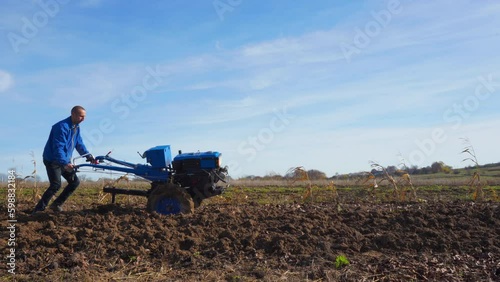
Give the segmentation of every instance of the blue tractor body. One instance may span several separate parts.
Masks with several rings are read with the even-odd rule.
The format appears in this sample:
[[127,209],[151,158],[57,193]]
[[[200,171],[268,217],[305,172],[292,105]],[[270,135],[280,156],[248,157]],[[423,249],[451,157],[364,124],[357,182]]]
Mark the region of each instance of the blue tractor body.
[[[151,181],[151,189],[147,191],[139,190],[121,189],[114,187],[105,187],[102,191],[112,194],[112,202],[114,202],[116,194],[136,195],[140,195],[148,197],[148,202],[150,194],[155,194],[152,205],[154,210],[161,213],[166,210],[177,211],[173,204],[166,204],[175,202],[179,203],[179,199],[173,196],[162,196],[160,189],[171,189],[182,189],[181,193],[189,196],[196,207],[200,205],[202,200],[222,193],[225,187],[217,186],[218,181],[224,182],[227,175],[227,167],[221,167],[220,162],[221,153],[213,151],[190,153],[179,153],[173,160],[170,145],[159,145],[151,148],[145,151],[141,156],[146,159],[147,164],[134,164],[112,158],[108,155],[95,157],[96,163],[75,165],[76,170],[82,167],[90,167],[96,170],[106,170],[123,172],[135,175]],[[118,164],[113,166],[111,163]]]
[[218,152],[207,151],[209,152],[186,153],[182,153],[178,155],[174,158],[173,163],[174,170],[180,170],[188,172],[195,172],[201,169],[213,169],[217,168],[220,164],[219,162],[221,154]]
[[170,145],[161,145],[163,146],[158,146],[151,148],[144,152],[143,156],[145,157],[147,162],[151,165],[152,168],[165,168],[170,166],[172,161]]

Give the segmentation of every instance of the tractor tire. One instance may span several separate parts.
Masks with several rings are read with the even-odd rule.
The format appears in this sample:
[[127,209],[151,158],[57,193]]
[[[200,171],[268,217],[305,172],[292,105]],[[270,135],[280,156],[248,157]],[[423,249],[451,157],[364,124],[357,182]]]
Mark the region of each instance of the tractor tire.
[[165,215],[184,213],[194,213],[194,203],[192,197],[183,189],[179,186],[174,184],[169,183],[167,184],[161,184],[156,186],[152,191],[148,197],[147,208],[148,212],[154,212]]

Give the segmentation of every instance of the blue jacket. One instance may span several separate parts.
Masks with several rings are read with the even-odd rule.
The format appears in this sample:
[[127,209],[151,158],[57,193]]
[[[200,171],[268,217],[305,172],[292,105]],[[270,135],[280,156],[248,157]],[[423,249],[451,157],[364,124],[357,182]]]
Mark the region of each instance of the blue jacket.
[[71,163],[72,152],[76,149],[80,155],[89,153],[82,141],[80,134],[80,129],[78,125],[73,125],[70,117],[66,118],[53,125],[48,139],[43,152],[43,160],[51,162],[56,162],[64,166]]

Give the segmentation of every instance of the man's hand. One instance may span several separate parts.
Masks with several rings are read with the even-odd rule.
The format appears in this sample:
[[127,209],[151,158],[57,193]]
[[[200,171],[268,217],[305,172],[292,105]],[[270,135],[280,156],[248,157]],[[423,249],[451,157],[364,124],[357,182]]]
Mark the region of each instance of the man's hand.
[[86,156],[86,161],[91,163],[92,164],[97,164],[98,162],[94,157],[92,154],[90,154]]
[[73,164],[70,163],[64,166],[64,170],[68,172],[72,172],[74,169],[74,168]]

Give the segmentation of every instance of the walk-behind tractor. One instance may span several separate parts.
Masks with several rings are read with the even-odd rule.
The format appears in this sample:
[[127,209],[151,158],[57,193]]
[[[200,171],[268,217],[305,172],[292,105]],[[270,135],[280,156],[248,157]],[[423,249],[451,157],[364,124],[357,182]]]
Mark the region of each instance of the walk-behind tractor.
[[[109,153],[104,156],[96,156],[93,163],[75,165],[76,170],[83,167],[90,167],[96,170],[116,171],[135,175],[145,179],[151,181],[151,188],[147,190],[122,189],[114,187],[104,187],[103,192],[111,194],[113,204],[117,194],[144,196],[148,198],[147,205],[147,211],[163,214],[192,213],[204,199],[221,194],[227,186],[217,186],[218,181],[226,183],[227,167],[221,167],[220,160],[221,153],[210,151],[206,152],[186,153],[180,152],[172,161],[170,145],[152,147],[140,156],[146,159],[148,164],[134,164],[112,158]],[[88,160],[89,155],[84,155]]]

